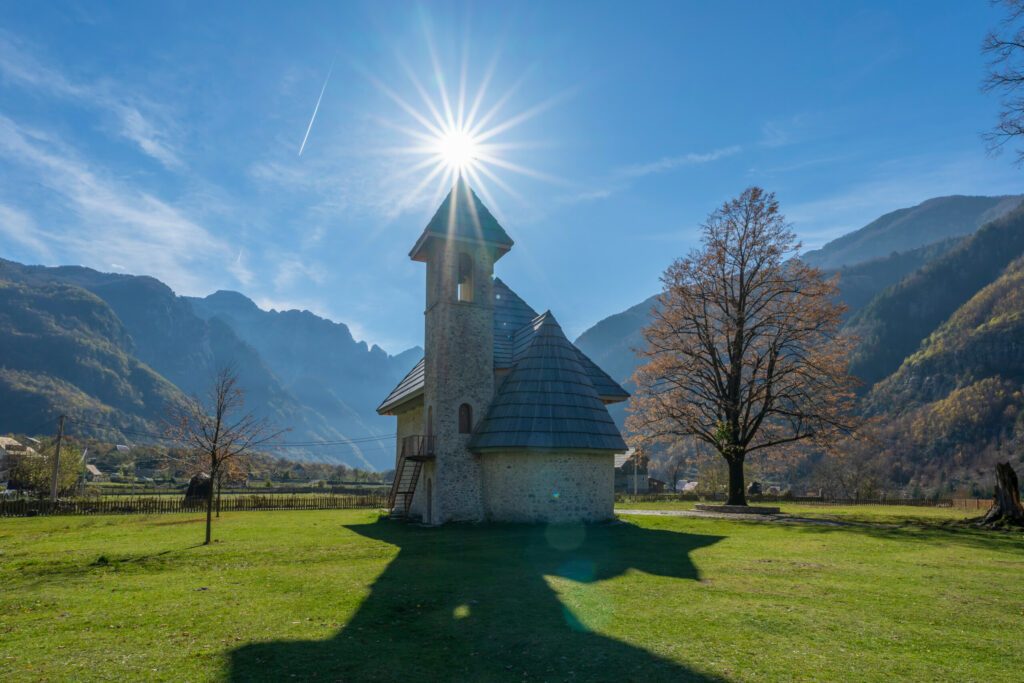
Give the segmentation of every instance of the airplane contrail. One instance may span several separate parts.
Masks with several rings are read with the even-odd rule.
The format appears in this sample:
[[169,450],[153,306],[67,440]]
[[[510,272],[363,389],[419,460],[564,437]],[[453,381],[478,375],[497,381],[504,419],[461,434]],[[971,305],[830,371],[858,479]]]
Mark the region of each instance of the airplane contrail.
[[316,117],[325,91],[333,70],[334,63],[333,62],[326,77],[317,101],[299,150],[298,155],[301,156],[305,147],[311,130]]

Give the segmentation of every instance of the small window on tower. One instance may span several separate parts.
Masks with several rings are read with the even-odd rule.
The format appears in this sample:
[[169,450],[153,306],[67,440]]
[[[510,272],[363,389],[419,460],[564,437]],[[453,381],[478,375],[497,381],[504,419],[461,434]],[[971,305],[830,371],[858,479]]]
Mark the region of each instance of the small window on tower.
[[473,298],[473,263],[471,257],[466,253],[459,253],[458,263],[457,300],[461,302],[472,302]]
[[472,429],[472,409],[470,405],[466,403],[462,403],[459,408],[459,432],[465,434],[471,433]]

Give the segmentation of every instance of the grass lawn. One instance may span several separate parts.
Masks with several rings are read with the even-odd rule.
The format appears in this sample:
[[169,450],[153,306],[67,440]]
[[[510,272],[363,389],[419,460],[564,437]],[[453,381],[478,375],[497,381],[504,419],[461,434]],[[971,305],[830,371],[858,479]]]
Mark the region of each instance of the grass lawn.
[[[1024,668],[1021,627],[1024,617],[1024,535],[952,529],[933,524],[786,525],[711,519],[624,516],[625,523],[587,527],[457,526],[426,530],[377,520],[374,512],[354,511],[231,513],[217,522],[213,546],[196,546],[203,534],[198,515],[0,519],[0,680],[337,680],[766,681],[821,680],[1020,681]],[[921,511],[899,508],[904,517]]]

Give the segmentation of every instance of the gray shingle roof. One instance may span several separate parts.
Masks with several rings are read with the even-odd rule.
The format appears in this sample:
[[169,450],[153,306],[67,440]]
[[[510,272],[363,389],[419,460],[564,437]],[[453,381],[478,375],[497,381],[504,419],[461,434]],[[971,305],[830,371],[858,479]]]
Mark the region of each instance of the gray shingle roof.
[[401,404],[423,393],[425,379],[425,359],[420,359],[410,372],[406,375],[384,400],[377,409],[378,414],[387,414]]
[[494,278],[494,364],[495,368],[511,368],[513,364],[513,342],[517,331],[527,328],[538,314],[504,283],[500,279]]
[[[574,345],[572,345],[579,361],[601,399],[609,404],[629,399],[629,394],[616,382]],[[499,365],[498,358],[497,301],[496,303],[495,358],[495,367],[511,367],[517,362],[524,351],[528,348],[537,329],[535,325],[530,324],[533,319],[527,320],[525,324],[517,328],[510,341],[511,362],[507,365]],[[502,283],[502,287],[516,299],[527,311],[532,312],[531,308]],[[519,316],[524,313],[520,309]]]
[[410,257],[417,261],[419,252],[432,236],[448,239],[458,239],[475,242],[485,242],[495,245],[498,251],[495,260],[510,249],[514,243],[502,227],[465,181],[460,177],[438,209],[410,252]]
[[594,386],[577,350],[566,337],[549,311],[535,319],[528,327],[531,331],[520,330],[513,343],[516,364],[500,386],[486,415],[474,432],[469,446],[474,450],[507,448],[576,449],[624,451],[626,445]]
[[[540,327],[533,323],[541,317],[500,279],[494,278],[494,369],[513,369],[525,355]],[[607,404],[625,400],[630,396],[625,390],[576,347],[566,340],[575,355],[576,360],[600,399]],[[422,358],[417,364],[380,405],[376,411],[381,414],[388,414],[403,403],[414,398],[422,393],[424,384],[424,362]]]

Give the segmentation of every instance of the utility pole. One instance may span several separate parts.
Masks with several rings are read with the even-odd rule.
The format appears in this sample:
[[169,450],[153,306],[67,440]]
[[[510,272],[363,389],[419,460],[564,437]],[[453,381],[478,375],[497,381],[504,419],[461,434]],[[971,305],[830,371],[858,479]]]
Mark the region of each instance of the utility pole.
[[639,456],[638,452],[634,451],[633,457],[634,471],[634,496],[638,495],[638,476]]
[[62,443],[64,433],[65,415],[60,415],[58,423],[58,431],[56,441],[51,482],[51,502],[56,502],[58,495],[58,483],[59,467]]

